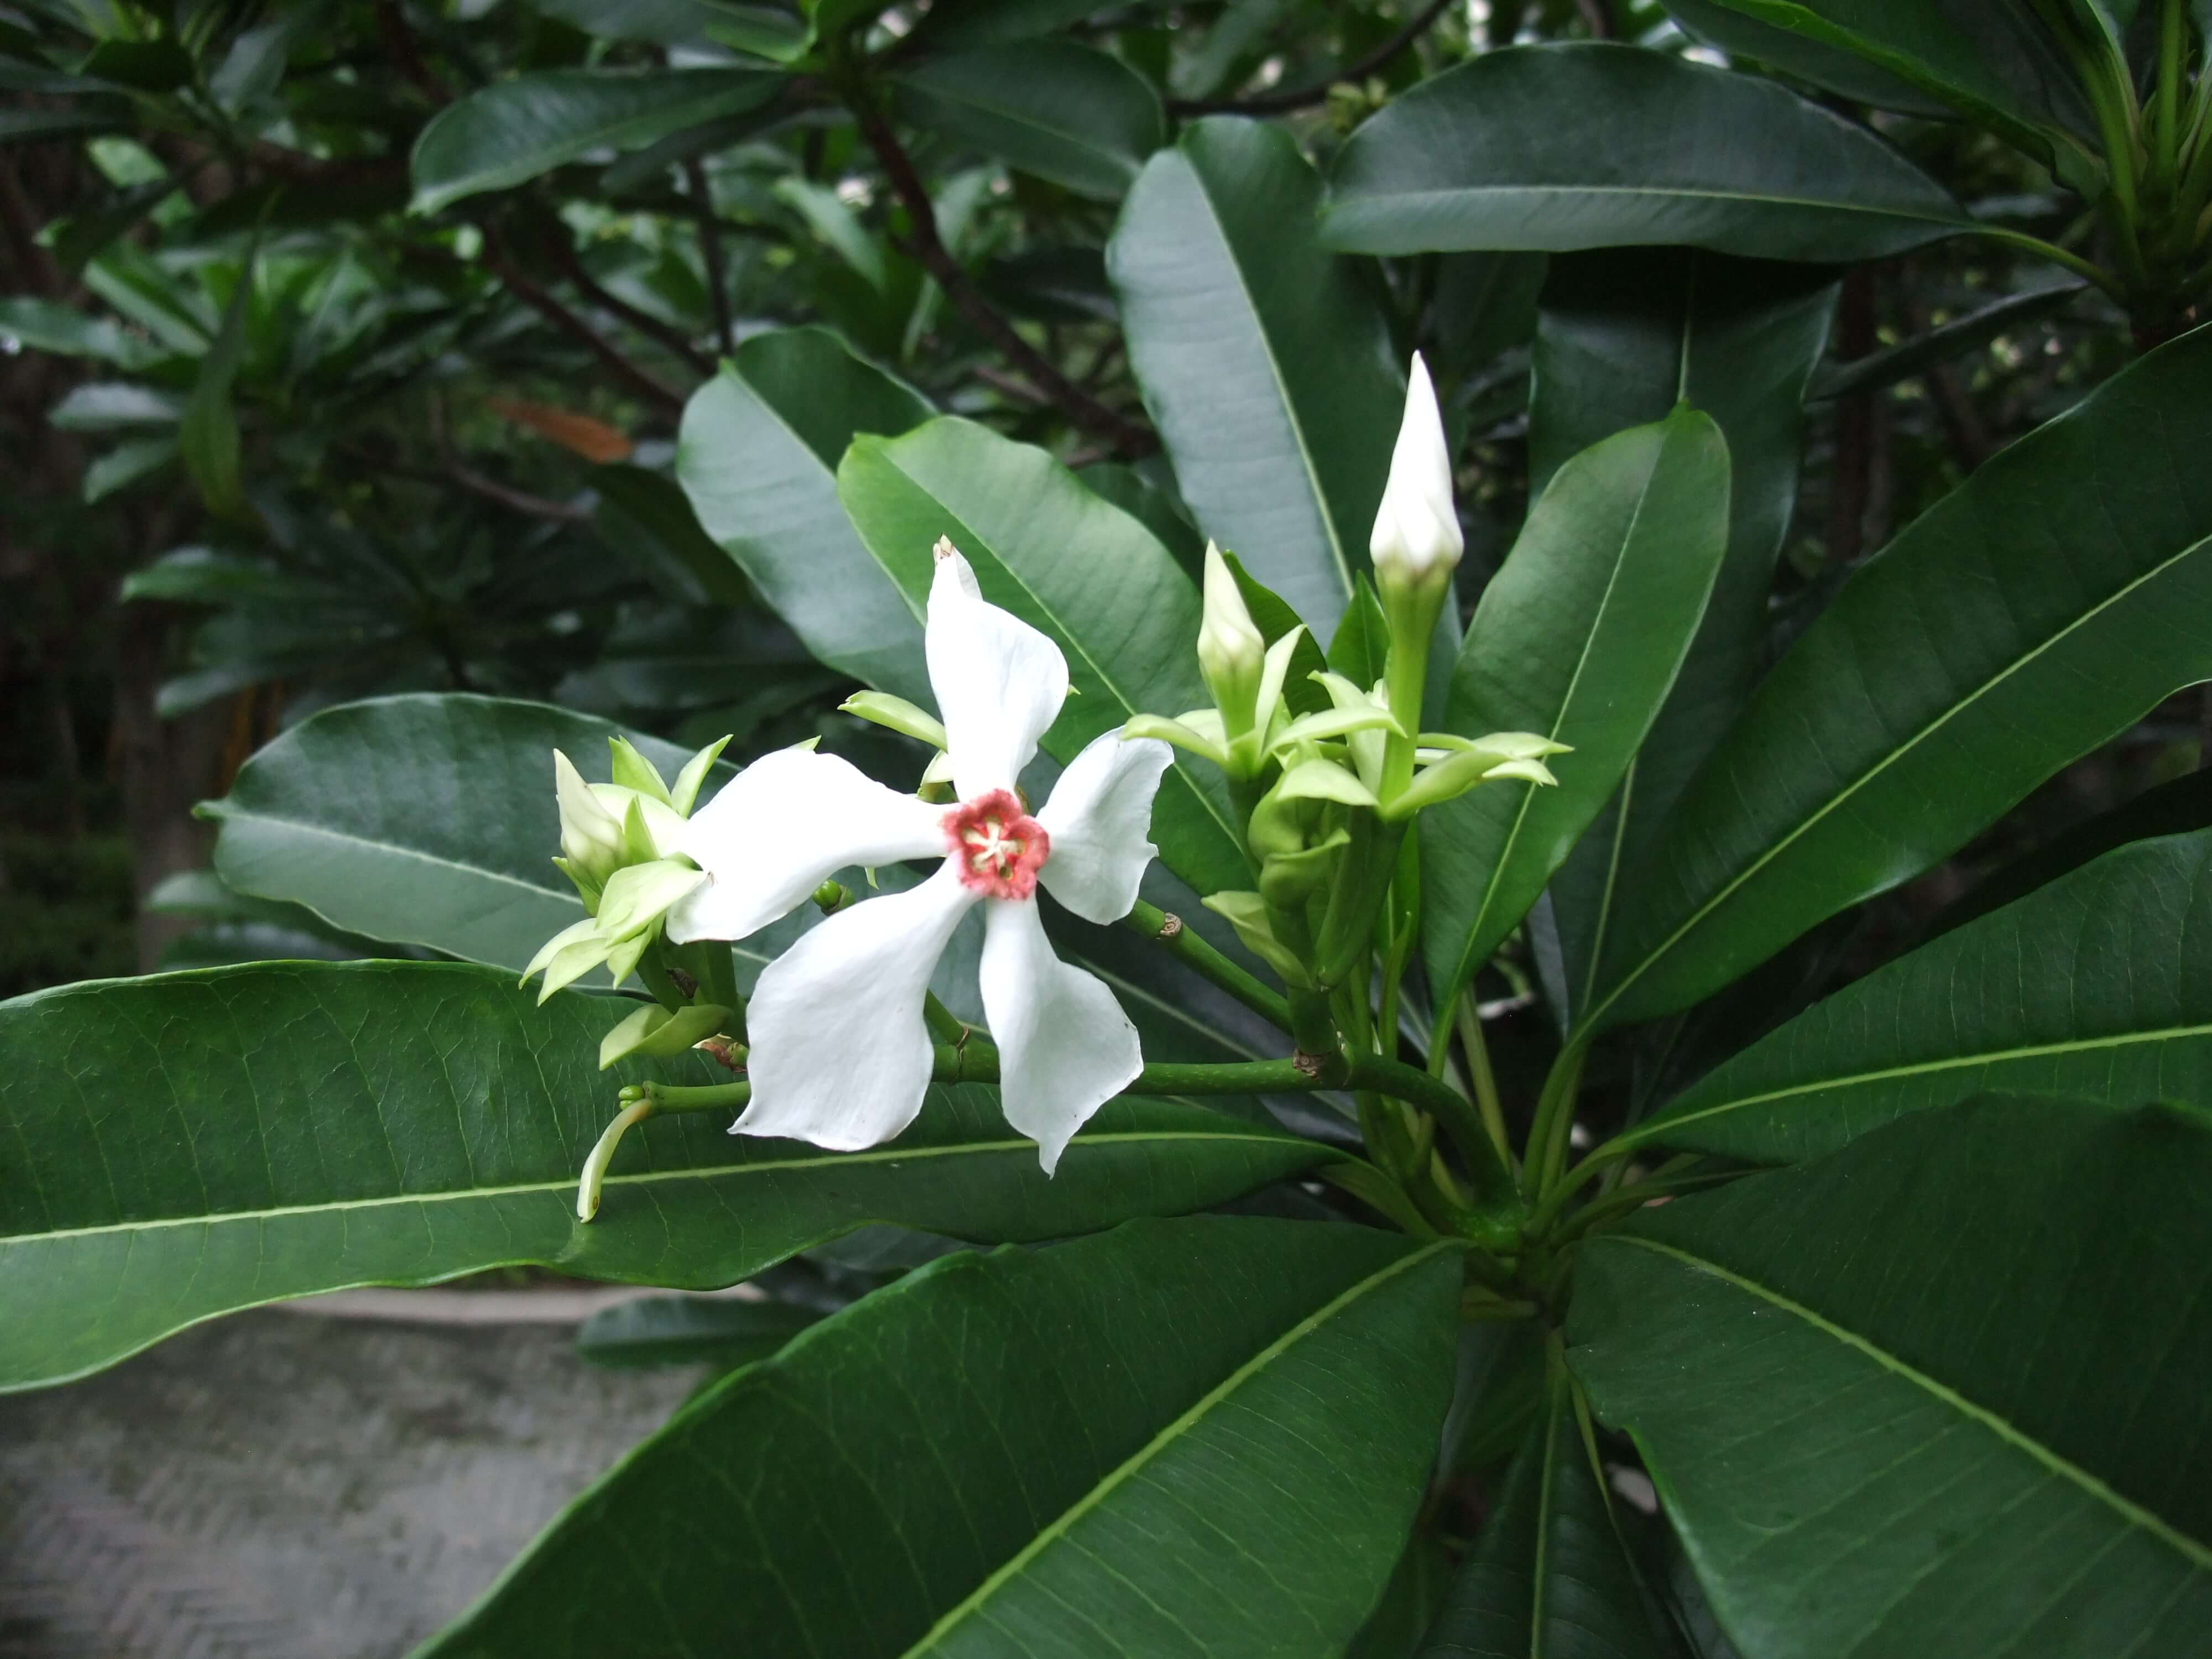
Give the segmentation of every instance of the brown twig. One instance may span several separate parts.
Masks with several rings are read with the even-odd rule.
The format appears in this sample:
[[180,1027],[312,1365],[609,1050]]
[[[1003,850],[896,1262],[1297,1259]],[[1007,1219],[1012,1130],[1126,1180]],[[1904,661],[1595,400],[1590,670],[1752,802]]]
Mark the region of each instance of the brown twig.
[[1619,29],[1609,0],[1577,0],[1577,10],[1593,39],[1608,40],[1618,39]]
[[1156,434],[1105,406],[1067,378],[988,301],[939,236],[933,202],[911,160],[885,119],[862,95],[854,100],[854,112],[863,134],[882,163],[912,225],[908,247],[974,328],[991,340],[1049,401],[1077,425],[1111,443],[1118,453],[1133,458],[1152,453],[1159,447]]
[[380,32],[387,52],[398,71],[436,106],[442,107],[453,101],[453,94],[428,66],[421,55],[397,0],[375,0],[375,11]]
[[684,398],[648,375],[612,346],[573,312],[514,265],[491,233],[486,232],[483,256],[485,264],[513,294],[583,346],[622,384],[654,405],[670,412],[681,412]]
[[566,278],[594,303],[671,352],[702,377],[710,377],[715,371],[712,361],[696,350],[689,339],[678,330],[611,293],[591,276],[561,228],[548,228],[541,240],[550,259]]
[[1166,106],[1170,114],[1180,117],[1222,112],[1253,114],[1280,113],[1322,103],[1334,86],[1362,81],[1419,39],[1447,10],[1451,0],[1433,0],[1385,42],[1351,64],[1342,66],[1326,79],[1297,88],[1255,95],[1247,99],[1168,100]]
[[[1872,480],[1874,403],[1871,391],[1851,392],[1836,401],[1834,456],[1831,473],[1828,550],[1831,568],[1840,572],[1856,564],[1863,549],[1869,493]],[[1847,362],[1870,354],[1877,344],[1872,270],[1860,265],[1844,278],[1837,324],[1838,360]]]
[[505,485],[457,461],[449,463],[443,474],[421,473],[412,475],[430,478],[442,477],[476,495],[528,516],[557,522],[572,523],[590,522],[595,515],[591,508],[556,501]]
[[726,356],[734,349],[734,329],[718,218],[714,207],[711,189],[702,162],[695,155],[683,164],[687,190],[696,210],[697,238],[710,298],[719,349]]

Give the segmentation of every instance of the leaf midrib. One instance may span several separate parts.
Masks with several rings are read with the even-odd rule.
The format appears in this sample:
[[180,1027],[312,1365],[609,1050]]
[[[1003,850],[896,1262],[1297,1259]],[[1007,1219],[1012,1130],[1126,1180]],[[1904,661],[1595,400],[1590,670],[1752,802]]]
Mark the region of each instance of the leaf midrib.
[[[476,1200],[489,1200],[544,1192],[574,1192],[578,1182],[574,1176],[547,1181],[385,1195],[362,1199],[171,1217],[0,1236],[0,1254],[15,1245],[65,1239],[333,1213],[354,1214],[365,1210]],[[885,1148],[776,1161],[606,1176],[604,1186],[642,1185],[683,1180],[778,1174],[835,1165],[849,1168],[857,1164],[896,1164],[943,1157],[1035,1153],[1035,1143],[1024,1137],[902,1149]],[[1111,1132],[1082,1136],[1073,1146],[1139,1143],[1230,1141],[1273,1146],[1298,1145],[1297,1139],[1250,1125],[1241,1128]],[[1327,1156],[1330,1149],[1315,1141],[1316,1152]]]
[[2212,1571],[2212,1547],[2192,1538],[2000,1416],[1865,1338],[1766,1285],[1689,1251],[1635,1234],[1614,1233],[1604,1242],[1644,1249],[1710,1275],[1802,1322],[1869,1358],[1990,1431],[2133,1525],[2154,1535],[2200,1571]]
[[1946,226],[1963,234],[1978,228],[1971,219],[1905,208],[1685,185],[1643,186],[1577,183],[1466,185],[1441,189],[1377,191],[1370,195],[1346,197],[1327,210],[1328,216],[1356,215],[1359,210],[1449,202],[1471,197],[1567,194],[1659,198],[1739,202],[1773,207],[1797,208]]
[[2211,544],[2212,537],[2200,538],[2118,588],[1959,698],[1794,826],[1668,933],[1613,986],[1581,1024],[1589,1030],[1648,971],[1775,860],[1936,732],[2016,674],[2138,592]]
[[1098,1481],[943,1616],[900,1659],[915,1659],[929,1651],[1048,1547],[1057,1541],[1121,1485],[1135,1475],[1260,1371],[1358,1300],[1443,1250],[1460,1248],[1453,1240],[1443,1240],[1407,1255],[1351,1285],[1319,1309],[1297,1321],[1159,1431],[1149,1443]]
[[2193,1037],[2212,1036],[2212,1023],[2131,1030],[2100,1036],[1978,1051],[1871,1070],[1837,1073],[1750,1095],[1741,1096],[1672,1117],[1657,1116],[1620,1141],[1623,1146],[1665,1138],[1663,1131],[1773,1102],[1835,1089],[1844,1089],[1960,1069],[2078,1053],[2087,1053]]

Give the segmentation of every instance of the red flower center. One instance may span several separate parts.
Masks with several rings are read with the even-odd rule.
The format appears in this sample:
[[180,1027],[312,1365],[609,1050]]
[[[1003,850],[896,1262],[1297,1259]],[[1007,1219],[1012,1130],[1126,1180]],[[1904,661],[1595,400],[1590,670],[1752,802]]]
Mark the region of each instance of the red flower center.
[[962,882],[978,893],[996,898],[1026,899],[1034,895],[1038,872],[1049,855],[1050,843],[1047,831],[1024,811],[1021,801],[1008,790],[995,790],[960,804],[945,814],[942,821],[951,856],[955,860]]

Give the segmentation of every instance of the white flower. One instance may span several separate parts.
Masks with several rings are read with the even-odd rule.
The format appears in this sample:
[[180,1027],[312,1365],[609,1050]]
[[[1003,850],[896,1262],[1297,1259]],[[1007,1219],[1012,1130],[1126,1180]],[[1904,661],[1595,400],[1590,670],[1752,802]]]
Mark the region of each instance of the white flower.
[[1413,356],[1405,408],[1386,487],[1370,539],[1378,590],[1426,588],[1447,578],[1462,557],[1463,540],[1453,502],[1451,459],[1433,388],[1423,360],[1418,352]]
[[1031,817],[1014,786],[1068,692],[1066,659],[1047,636],[982,599],[968,562],[941,541],[927,613],[926,649],[958,802],[948,810],[873,782],[842,759],[787,749],[757,760],[689,821],[680,848],[711,877],[670,913],[671,939],[742,939],[794,908],[837,870],[938,855],[945,862],[915,889],[866,901],[828,917],[762,973],[747,1013],[752,1100],[732,1132],[795,1138],[842,1151],[875,1146],[902,1131],[920,1112],[933,1061],[922,1005],[932,969],[963,914],[980,902],[986,908],[980,983],[988,1027],[1000,1049],[1003,1109],[1012,1127],[1036,1140],[1048,1173],[1078,1127],[1141,1070],[1139,1036],[1104,983],[1053,954],[1033,897],[1040,880],[1072,912],[1102,924],[1127,915],[1155,848],[1146,838],[1152,799],[1171,755],[1164,744],[1107,732],[1066,767],[1050,800]]

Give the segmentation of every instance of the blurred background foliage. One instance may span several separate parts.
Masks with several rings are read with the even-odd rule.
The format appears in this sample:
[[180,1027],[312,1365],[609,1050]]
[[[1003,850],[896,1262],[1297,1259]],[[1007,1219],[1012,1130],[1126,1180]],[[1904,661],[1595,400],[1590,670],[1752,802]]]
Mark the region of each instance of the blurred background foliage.
[[[1191,120],[1225,111],[1273,122],[1318,163],[1393,94],[1476,53],[1516,42],[1609,37],[1717,60],[1652,0],[938,0],[726,3],[720,0],[4,0],[0,17],[0,994],[140,968],[362,949],[301,912],[235,899],[206,872],[208,831],[191,815],[271,735],[332,702],[405,689],[473,690],[554,700],[691,744],[734,732],[738,757],[820,732],[834,747],[871,741],[835,708],[853,683],[813,659],[696,516],[675,477],[684,403],[735,352],[791,439],[835,462],[860,392],[807,353],[749,341],[817,323],[932,404],[1053,450],[1194,553],[1119,329],[1106,245],[1144,158]],[[1804,476],[1770,612],[1776,648],[1808,622],[1854,566],[2007,442],[2062,411],[2135,354],[2128,321],[2106,300],[1996,242],[1964,238],[1850,270],[1808,412]],[[1452,254],[1382,262],[1393,343],[1426,350],[1462,434],[1469,600],[1511,540],[1529,497],[1525,420],[1536,307],[1603,276],[1534,254]],[[2205,732],[2193,694],[2049,785],[1963,857],[1822,933],[1759,988],[1778,1003],[1893,952],[1986,869],[2198,764]],[[1985,218],[2078,241],[2081,210],[2035,161],[1963,126],[1854,108]]]

